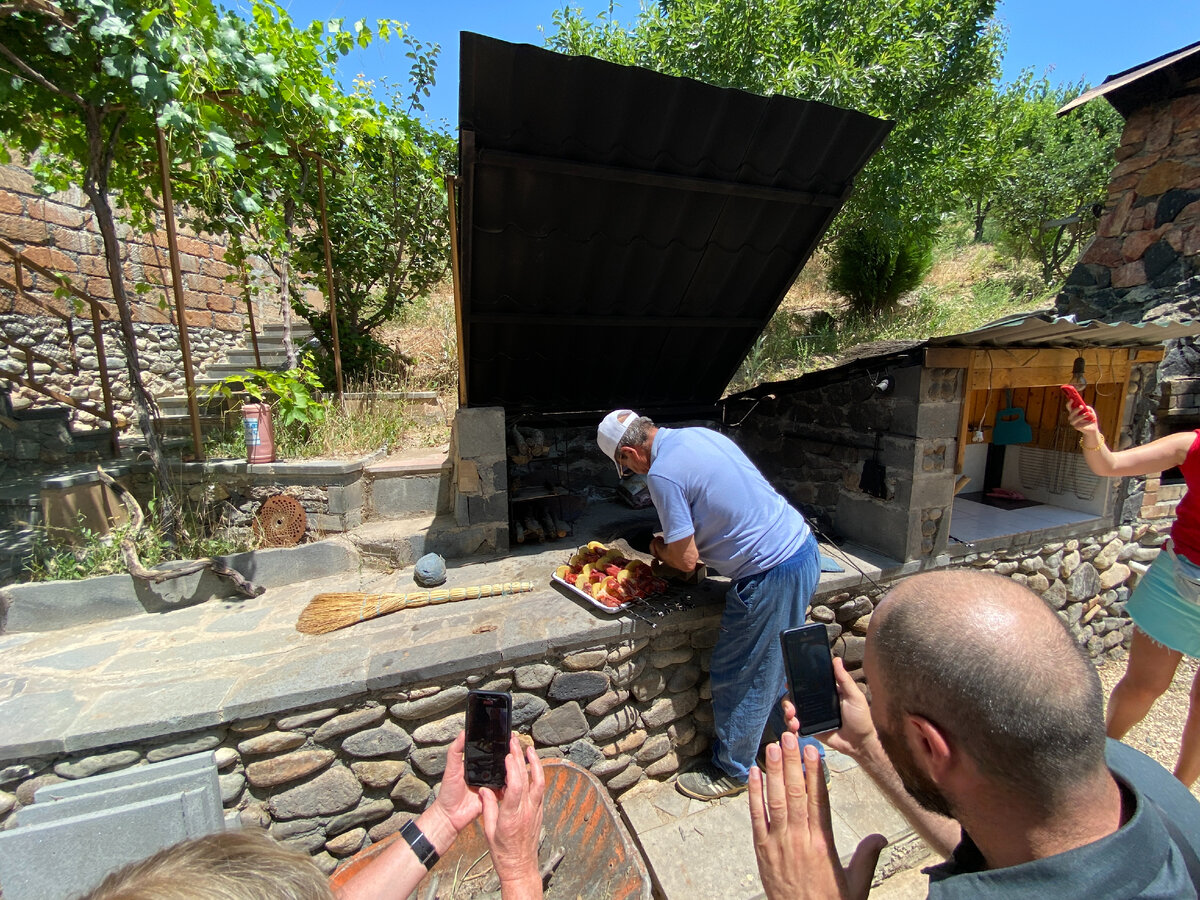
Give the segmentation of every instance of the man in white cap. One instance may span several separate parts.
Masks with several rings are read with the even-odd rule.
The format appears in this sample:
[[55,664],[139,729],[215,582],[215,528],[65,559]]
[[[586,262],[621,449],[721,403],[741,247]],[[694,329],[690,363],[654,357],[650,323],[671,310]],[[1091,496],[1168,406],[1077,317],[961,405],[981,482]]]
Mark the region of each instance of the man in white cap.
[[777,493],[734,442],[715,431],[700,427],[664,429],[630,409],[611,411],[599,425],[597,440],[602,451],[615,462],[619,477],[626,469],[644,475],[664,533],[650,544],[653,555],[675,569],[690,572],[702,562],[731,580],[710,669],[715,732],[712,759],[682,774],[676,782],[681,793],[708,801],[744,791],[768,719],[778,735],[785,730],[778,706],[787,686],[778,635],[783,630],[804,624],[807,607],[820,577],[818,545],[802,515]]

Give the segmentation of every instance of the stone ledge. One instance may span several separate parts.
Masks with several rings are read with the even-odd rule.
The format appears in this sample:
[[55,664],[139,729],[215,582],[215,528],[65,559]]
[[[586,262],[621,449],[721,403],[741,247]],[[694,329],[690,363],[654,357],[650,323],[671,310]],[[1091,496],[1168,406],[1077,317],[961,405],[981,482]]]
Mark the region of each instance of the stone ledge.
[[[146,583],[127,574],[112,575],[69,582],[43,582],[13,585],[0,589],[0,634],[50,631],[151,612],[163,612],[202,603],[208,600],[238,596],[229,581],[206,570],[157,585]],[[269,589],[357,567],[360,561],[353,548],[344,542],[329,540],[287,548],[252,551],[222,558],[227,564],[258,585]]]

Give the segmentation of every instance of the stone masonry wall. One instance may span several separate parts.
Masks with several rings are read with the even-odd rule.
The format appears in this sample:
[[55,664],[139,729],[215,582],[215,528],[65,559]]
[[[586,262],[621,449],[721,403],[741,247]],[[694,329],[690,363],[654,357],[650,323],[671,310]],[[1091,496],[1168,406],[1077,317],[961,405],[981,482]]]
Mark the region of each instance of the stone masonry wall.
[[[39,383],[79,401],[84,399],[103,409],[102,391],[98,376],[99,366],[90,318],[74,317],[70,324],[51,316],[28,316],[15,313],[0,313],[0,334],[23,345],[35,345],[39,353],[65,366],[71,366],[73,352],[80,372],[55,370],[46,362],[33,361],[32,370]],[[144,382],[152,397],[177,396],[186,393],[178,335],[173,325],[136,322],[135,326]],[[101,324],[115,412],[132,422],[136,416],[117,322]],[[198,378],[209,366],[225,359],[228,351],[241,343],[241,334],[212,327],[189,328],[192,356]],[[50,399],[20,386],[10,392],[13,410],[62,406]],[[28,375],[23,354],[11,348],[0,346],[0,379],[6,371]],[[95,428],[99,421],[87,413],[67,408],[73,429]]]
[[[665,780],[709,748],[713,721],[707,665],[719,634],[719,603],[707,614],[611,645],[579,647],[556,657],[533,659],[485,674],[468,668],[438,680],[215,728],[55,757],[17,760],[0,770],[0,815],[5,823],[42,785],[214,749],[226,814],[267,829],[281,841],[312,854],[325,871],[332,871],[340,860],[394,832],[429,804],[444,769],[446,747],[464,725],[466,691],[471,688],[512,691],[514,728],[545,757],[567,757],[598,775],[616,799],[647,779]],[[1132,627],[1124,609],[1131,590],[1167,538],[1165,526],[1140,522],[1091,537],[1035,548],[968,555],[957,563],[1015,579],[1044,596],[1092,659],[1122,659]],[[859,682],[867,627],[880,590],[869,593],[835,592],[816,597],[810,619],[826,623],[833,648]]]
[[1117,165],[1111,173],[1105,214],[1057,301],[1058,311],[1106,321],[1147,321],[1164,317],[1183,319],[1200,316],[1200,98],[1200,79],[1187,83],[1176,98],[1148,105],[1128,117],[1117,154]]
[[[948,538],[943,524],[953,501],[953,473],[957,424],[961,403],[963,370],[931,368],[900,362],[880,366],[880,371],[852,373],[832,383],[791,390],[779,385],[776,401],[764,401],[733,436],[775,487],[823,530],[847,536],[900,560],[927,558],[945,550]],[[871,496],[860,486],[865,463],[876,459],[885,471],[883,496]],[[885,395],[875,389],[876,377],[886,372],[893,380],[895,388]]]

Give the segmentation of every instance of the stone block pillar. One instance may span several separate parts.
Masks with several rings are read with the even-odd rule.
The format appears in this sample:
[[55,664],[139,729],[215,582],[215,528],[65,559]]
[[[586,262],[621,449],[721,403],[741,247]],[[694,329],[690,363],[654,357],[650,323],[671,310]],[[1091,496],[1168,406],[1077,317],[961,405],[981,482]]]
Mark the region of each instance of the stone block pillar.
[[453,539],[462,543],[462,547],[446,548],[455,556],[486,549],[503,551],[508,549],[509,515],[504,409],[497,407],[462,408],[456,412],[452,430],[450,456],[453,467],[451,490],[453,513],[458,528]]

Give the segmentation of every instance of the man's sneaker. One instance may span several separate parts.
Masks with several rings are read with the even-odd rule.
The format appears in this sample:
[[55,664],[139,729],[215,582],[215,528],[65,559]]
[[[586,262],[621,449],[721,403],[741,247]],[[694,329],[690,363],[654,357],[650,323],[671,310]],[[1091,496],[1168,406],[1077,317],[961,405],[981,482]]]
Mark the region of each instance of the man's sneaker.
[[685,795],[697,799],[707,801],[739,794],[747,790],[747,784],[736,780],[710,762],[706,762],[678,776],[676,781],[677,789]]

